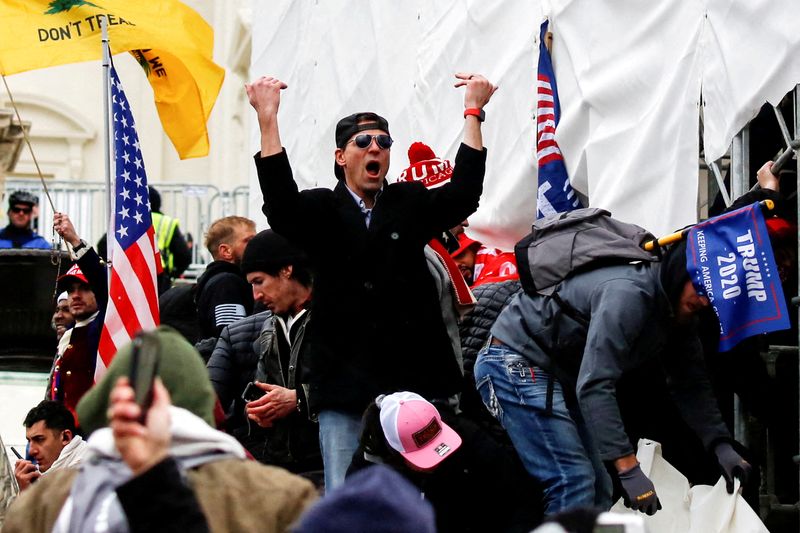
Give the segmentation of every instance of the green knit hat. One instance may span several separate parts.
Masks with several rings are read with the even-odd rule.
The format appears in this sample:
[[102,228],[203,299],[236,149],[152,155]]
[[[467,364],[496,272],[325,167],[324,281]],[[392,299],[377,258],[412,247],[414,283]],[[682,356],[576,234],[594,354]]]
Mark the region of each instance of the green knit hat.
[[[210,426],[214,428],[214,416],[215,394],[208,376],[207,370],[199,353],[173,327],[161,326],[154,332],[160,344],[158,367],[157,373],[170,394],[173,405],[186,409],[206,421]],[[132,343],[128,343],[118,351],[102,379],[85,394],[77,405],[79,424],[86,436],[98,429],[108,425],[107,412],[109,405],[109,395],[119,377],[129,375],[131,367]]]

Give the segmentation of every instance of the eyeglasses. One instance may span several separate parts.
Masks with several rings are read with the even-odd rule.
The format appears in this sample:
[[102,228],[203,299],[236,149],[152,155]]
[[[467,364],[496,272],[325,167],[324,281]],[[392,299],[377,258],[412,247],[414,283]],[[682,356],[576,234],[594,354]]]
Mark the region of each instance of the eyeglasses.
[[14,206],[10,208],[10,211],[14,213],[20,213],[29,214],[33,211],[31,207],[24,207]]
[[374,138],[377,145],[380,149],[388,149],[393,145],[393,140],[389,135],[385,134],[372,135],[370,134],[359,134],[349,141],[347,142],[354,142],[358,148],[365,149],[371,145],[373,138]]

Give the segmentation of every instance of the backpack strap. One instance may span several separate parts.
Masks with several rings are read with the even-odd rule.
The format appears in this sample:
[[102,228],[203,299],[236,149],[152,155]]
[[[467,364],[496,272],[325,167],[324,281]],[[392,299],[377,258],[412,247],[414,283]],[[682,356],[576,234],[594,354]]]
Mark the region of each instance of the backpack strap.
[[589,328],[589,320],[581,313],[571,305],[563,300],[559,295],[557,291],[555,291],[549,295],[558,305],[565,314],[586,328]]
[[554,385],[556,378],[554,374],[550,373],[547,385],[546,394],[546,402],[545,413],[547,416],[552,415],[553,408]]
[[529,264],[528,249],[534,238],[533,232],[523,238],[515,245],[514,250],[515,257],[518,268],[518,273],[521,284],[526,293],[531,294],[536,294],[536,289],[532,274],[532,271]]

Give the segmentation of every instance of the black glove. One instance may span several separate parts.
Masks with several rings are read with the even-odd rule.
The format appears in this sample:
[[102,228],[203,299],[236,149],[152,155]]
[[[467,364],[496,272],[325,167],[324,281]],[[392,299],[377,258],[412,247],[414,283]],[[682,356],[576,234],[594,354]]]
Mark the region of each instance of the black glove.
[[654,515],[656,511],[662,508],[655,491],[655,488],[651,480],[645,476],[638,464],[627,470],[617,473],[622,486],[624,504],[631,509],[643,512],[649,515]]
[[729,442],[721,442],[713,449],[721,468],[723,476],[726,481],[726,487],[728,494],[732,494],[734,486],[734,477],[739,478],[742,484],[746,483],[752,469],[751,465],[738,454]]

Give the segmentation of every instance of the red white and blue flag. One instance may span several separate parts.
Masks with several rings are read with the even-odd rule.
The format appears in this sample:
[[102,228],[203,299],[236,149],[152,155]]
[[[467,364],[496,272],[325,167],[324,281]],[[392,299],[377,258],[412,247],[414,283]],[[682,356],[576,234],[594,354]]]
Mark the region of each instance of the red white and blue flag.
[[582,207],[580,200],[571,186],[562,154],[555,138],[556,128],[560,119],[560,107],[555,77],[550,55],[545,43],[549,21],[545,20],[541,25],[537,83],[537,130],[536,143],[538,171],[537,218],[565,212]]
[[156,276],[162,269],[160,257],[156,248],[144,164],[131,110],[116,71],[111,65],[111,91],[114,143],[115,185],[113,223],[113,233],[108,236],[108,244],[112,263],[108,305],[99,345],[95,376],[96,381],[102,376],[119,348],[127,343],[141,330],[154,329],[159,323],[159,314]]
[[692,227],[687,235],[687,269],[698,294],[707,297],[717,315],[720,325],[719,351],[728,351],[745,338],[755,335],[790,328],[790,323],[787,308],[765,221],[759,203],[755,204],[709,219]]

